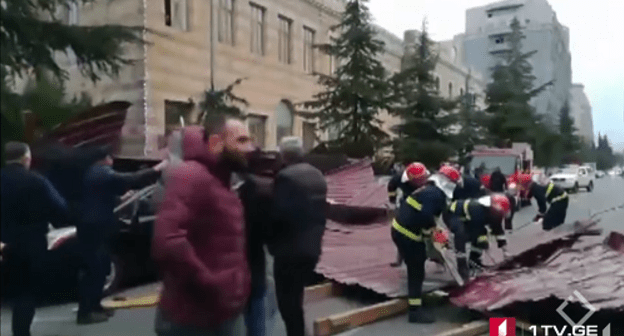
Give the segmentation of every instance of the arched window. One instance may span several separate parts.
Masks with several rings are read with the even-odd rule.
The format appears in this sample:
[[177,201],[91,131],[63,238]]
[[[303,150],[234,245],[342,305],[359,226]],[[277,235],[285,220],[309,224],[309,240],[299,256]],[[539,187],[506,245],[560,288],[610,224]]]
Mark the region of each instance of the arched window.
[[294,121],[293,114],[293,107],[291,102],[287,100],[282,100],[277,106],[275,115],[276,121],[276,140],[278,145],[282,138],[293,134],[293,125]]
[[452,82],[449,82],[448,89],[449,93],[449,97],[452,98],[453,96],[453,86]]

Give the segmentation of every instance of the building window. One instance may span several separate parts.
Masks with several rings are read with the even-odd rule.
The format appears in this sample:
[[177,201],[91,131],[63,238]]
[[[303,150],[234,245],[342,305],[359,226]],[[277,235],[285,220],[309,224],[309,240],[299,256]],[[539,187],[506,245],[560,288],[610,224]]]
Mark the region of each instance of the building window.
[[314,66],[314,49],[315,31],[308,27],[304,27],[304,36],[303,61],[304,71],[311,73],[315,71]]
[[303,146],[305,151],[308,152],[312,150],[314,146],[316,138],[316,128],[314,123],[307,122],[303,122],[303,130],[302,134]]
[[256,146],[263,149],[266,145],[266,117],[257,115],[250,115],[247,117],[248,123],[249,131],[252,138]]
[[279,39],[278,43],[279,53],[279,62],[286,64],[292,64],[292,20],[283,16],[279,15],[278,17],[279,23]]
[[235,26],[234,17],[235,12],[234,9],[234,0],[219,0],[219,23],[218,36],[219,42],[225,43],[229,44],[234,45],[234,30]]
[[165,136],[167,136],[173,131],[181,127],[181,118],[184,119],[185,124],[188,123],[194,108],[194,103],[186,101],[177,101],[165,100]]
[[504,37],[500,36],[502,37],[498,37],[495,39],[495,43],[498,44],[503,44],[505,41]]
[[68,20],[68,24],[71,25],[75,25],[79,24],[79,4],[77,3],[71,2],[69,3]]
[[452,82],[449,82],[448,89],[449,93],[449,97],[452,98],[453,96],[453,86]]
[[293,133],[293,112],[291,106],[291,104],[285,101],[283,101],[278,104],[276,111],[276,143],[279,144],[282,138],[286,136],[291,136]]
[[262,7],[255,4],[251,3],[251,52],[260,55],[264,55],[265,50],[264,43],[264,28],[265,30],[264,24],[265,8]]
[[165,25],[184,31],[188,31],[188,9],[187,0],[164,0],[165,18]]
[[440,79],[441,78],[437,77],[435,79],[436,90],[439,91],[440,91]]
[[460,88],[460,96],[463,97],[464,93],[464,89],[462,88]]

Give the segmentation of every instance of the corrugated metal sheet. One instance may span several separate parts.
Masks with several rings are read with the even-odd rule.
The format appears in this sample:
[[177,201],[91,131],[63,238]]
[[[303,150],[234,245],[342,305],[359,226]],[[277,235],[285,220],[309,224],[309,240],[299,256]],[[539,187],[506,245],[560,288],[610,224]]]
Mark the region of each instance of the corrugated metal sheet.
[[326,173],[326,178],[328,185],[328,193],[327,198],[338,204],[347,204],[353,197],[372,184],[376,184],[370,160],[361,160],[361,161],[330,171]]
[[[597,310],[605,309],[624,310],[624,235],[612,232],[605,244],[600,237],[575,237],[568,234],[566,239],[560,235],[553,234],[548,244],[533,244],[533,247],[517,255],[513,260],[499,266],[497,271],[477,278],[461,289],[451,295],[451,302],[456,305],[482,311],[489,311],[503,309],[516,302],[536,302],[552,297],[577,303],[579,299],[571,294],[578,290]],[[547,260],[535,260],[540,255]]]

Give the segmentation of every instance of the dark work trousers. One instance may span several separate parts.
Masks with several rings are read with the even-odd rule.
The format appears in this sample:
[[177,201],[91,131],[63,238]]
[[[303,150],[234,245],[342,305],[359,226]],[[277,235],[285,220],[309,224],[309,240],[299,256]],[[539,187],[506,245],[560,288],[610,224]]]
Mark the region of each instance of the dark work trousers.
[[6,266],[9,272],[8,285],[13,295],[14,295],[12,305],[13,312],[12,317],[12,331],[14,336],[30,336],[30,328],[35,314],[35,310],[40,293],[39,289],[45,280],[44,268],[42,264],[43,255],[39,256],[26,253],[7,253],[6,258]]
[[565,222],[569,200],[567,197],[563,199],[552,203],[544,216],[543,221],[543,230],[548,231],[561,225]]
[[407,267],[408,285],[408,301],[410,310],[418,310],[422,305],[422,290],[425,274],[425,262],[427,258],[425,243],[415,241],[405,236],[393,228],[391,234],[394,243],[403,257]]
[[90,313],[100,309],[103,295],[103,289],[110,266],[110,257],[108,253],[105,239],[79,239],[79,243],[82,260],[82,263],[79,275],[79,308],[78,315],[85,316]]
[[284,321],[288,336],[305,336],[305,324],[303,307],[304,289],[307,283],[312,279],[314,270],[319,259],[317,258],[285,259],[276,257],[274,263],[274,273],[275,285],[278,307]]
[[507,230],[513,230],[513,225],[512,223],[515,212],[512,208],[510,216],[504,220],[504,229]]
[[453,235],[454,242],[454,246],[457,258],[467,258],[466,249],[466,245],[470,238],[467,233],[465,225],[458,215],[447,213],[443,213],[443,219],[446,224],[449,228]]

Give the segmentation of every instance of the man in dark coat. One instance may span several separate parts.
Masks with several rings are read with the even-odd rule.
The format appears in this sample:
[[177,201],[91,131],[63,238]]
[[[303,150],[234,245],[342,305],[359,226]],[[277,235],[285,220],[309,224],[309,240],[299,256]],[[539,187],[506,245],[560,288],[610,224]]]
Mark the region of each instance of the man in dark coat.
[[305,285],[310,281],[321,253],[321,243],[326,224],[327,204],[327,184],[322,172],[310,165],[302,162],[303,154],[302,140],[297,137],[286,137],[280,145],[280,151],[286,165],[276,176],[274,187],[273,214],[273,226],[270,230],[269,249],[274,257],[274,273],[278,307],[286,326],[288,336],[305,336],[305,324],[303,308],[303,297]]
[[107,245],[110,240],[119,229],[114,212],[118,197],[133,189],[139,189],[149,185],[155,183],[160,176],[160,171],[167,165],[165,160],[153,168],[146,169],[133,173],[118,173],[112,169],[113,160],[106,148],[94,148],[94,157],[98,162],[89,168],[84,176],[82,197],[80,207],[80,213],[77,226],[77,231],[81,253],[83,260],[83,267],[79,283],[79,309],[77,319],[77,324],[86,324],[102,322],[106,321],[111,314],[103,309],[100,302],[103,295],[103,289],[108,268],[110,264]]
[[499,193],[503,193],[507,188],[507,180],[504,174],[501,172],[500,167],[497,167],[493,173],[491,174],[490,181],[490,188],[492,192]]
[[473,177],[467,174],[464,174],[462,180],[463,178],[463,183],[455,188],[453,195],[453,200],[475,199],[486,195],[487,193],[486,189],[483,186],[480,181]]
[[266,316],[265,312],[266,284],[266,258],[264,247],[266,240],[266,229],[270,226],[273,189],[273,178],[275,174],[270,157],[266,157],[258,150],[250,156],[249,164],[251,171],[245,178],[244,182],[238,190],[245,212],[245,219],[247,235],[247,252],[251,275],[251,293],[246,314],[247,336],[262,336],[266,335],[265,322]]
[[11,292],[15,294],[12,319],[12,331],[15,336],[30,335],[30,326],[34,318],[38,288],[46,277],[43,273],[44,258],[47,248],[47,240],[48,222],[57,227],[64,225],[67,219],[67,206],[65,201],[47,179],[40,175],[29,170],[31,161],[30,148],[24,143],[10,142],[5,145],[6,161],[7,165],[1,171],[1,227],[3,249],[2,253],[9,269],[9,285]]

